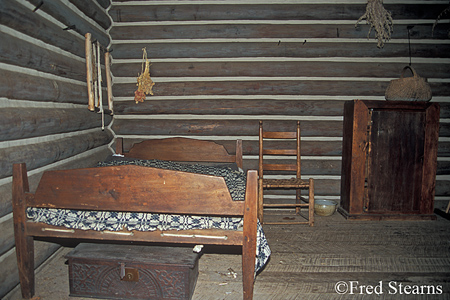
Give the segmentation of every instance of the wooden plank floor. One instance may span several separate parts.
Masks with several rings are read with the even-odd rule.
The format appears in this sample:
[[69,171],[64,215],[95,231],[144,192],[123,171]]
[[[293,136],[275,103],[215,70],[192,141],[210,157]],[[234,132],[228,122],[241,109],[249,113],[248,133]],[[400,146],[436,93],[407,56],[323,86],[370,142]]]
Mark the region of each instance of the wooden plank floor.
[[[439,216],[437,221],[348,221],[337,213],[330,217],[316,217],[316,225],[312,227],[301,225],[263,225],[272,251],[271,259],[265,269],[256,278],[254,300],[292,299],[450,299],[450,221]],[[218,254],[210,250],[202,255],[199,262],[199,276],[193,299],[197,300],[242,299],[241,266],[241,257],[238,253]],[[71,248],[62,248],[46,265],[40,268],[36,276],[36,299],[56,300],[67,299],[85,299],[69,297],[68,274],[64,256]],[[17,289],[5,298],[13,300],[22,299]],[[347,289],[352,287],[352,295]]]

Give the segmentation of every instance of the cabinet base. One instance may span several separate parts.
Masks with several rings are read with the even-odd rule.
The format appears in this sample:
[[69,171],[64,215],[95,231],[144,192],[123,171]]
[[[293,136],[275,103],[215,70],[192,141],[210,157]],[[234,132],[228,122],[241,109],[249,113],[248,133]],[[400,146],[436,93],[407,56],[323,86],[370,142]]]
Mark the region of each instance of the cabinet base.
[[339,213],[349,220],[373,221],[392,220],[406,221],[417,220],[436,220],[437,216],[434,214],[397,214],[391,213],[393,214],[387,213],[380,214],[370,213],[354,214],[350,214],[344,209],[339,206],[338,211]]

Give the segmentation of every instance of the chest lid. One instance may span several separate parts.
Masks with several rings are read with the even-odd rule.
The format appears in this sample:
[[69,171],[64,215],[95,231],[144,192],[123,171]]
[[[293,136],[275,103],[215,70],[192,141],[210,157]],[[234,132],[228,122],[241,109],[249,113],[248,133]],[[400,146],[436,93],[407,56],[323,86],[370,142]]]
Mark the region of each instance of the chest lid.
[[138,262],[144,264],[170,265],[175,266],[187,266],[192,269],[199,257],[198,253],[193,252],[192,247],[170,247],[154,246],[132,245],[106,244],[86,243],[81,243],[65,256],[69,259],[76,259],[104,261],[110,261],[128,263]]

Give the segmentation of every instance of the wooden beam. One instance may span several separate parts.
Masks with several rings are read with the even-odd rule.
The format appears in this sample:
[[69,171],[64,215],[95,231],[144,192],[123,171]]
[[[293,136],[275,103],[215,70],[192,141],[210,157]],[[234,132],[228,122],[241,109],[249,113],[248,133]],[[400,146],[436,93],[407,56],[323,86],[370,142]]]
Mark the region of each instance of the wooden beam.
[[[151,68],[152,76],[159,77],[177,77],[181,74],[186,77],[208,77],[225,76],[229,77],[242,76],[261,76],[280,77],[298,77],[302,76],[311,77],[366,77],[389,78],[396,78],[400,77],[401,71],[405,65],[405,60],[397,62],[383,61],[382,58],[376,60],[368,58],[355,61],[349,61],[343,58],[339,59],[332,58],[317,60],[311,60],[303,58],[280,59],[263,58],[250,61],[229,59],[223,62],[217,59],[212,58],[198,61],[192,60],[190,62],[160,61],[154,63]],[[450,72],[450,63],[442,63],[438,64],[430,63],[414,63],[414,68],[421,77],[430,78],[445,78]],[[113,73],[115,77],[134,77],[141,68],[141,64],[130,59],[128,63],[126,60],[120,63],[115,63],[112,67]]]
[[24,146],[19,146],[0,149],[0,157],[4,158],[0,163],[0,178],[7,177],[12,175],[12,167],[13,163],[26,162],[28,169],[32,170],[70,157],[109,143],[112,139],[112,134],[108,131],[103,131],[100,129],[97,131],[59,139],[47,142],[31,144]]
[[[72,30],[78,33],[82,36],[89,32],[92,33],[94,39],[98,40],[100,43],[106,47],[110,43],[110,39],[105,30],[106,28],[101,29],[96,27],[91,24],[85,16],[78,14],[70,7],[66,5],[62,2],[57,0],[46,0],[44,4],[39,8],[66,26],[65,30]],[[29,0],[29,2],[36,6],[40,4],[41,0]]]
[[[67,108],[63,109],[55,108],[26,108],[2,108],[0,111],[0,141],[20,139],[82,130],[93,128],[101,126],[101,115],[93,113],[81,108]],[[112,120],[111,116],[105,116],[105,124],[108,125]]]
[[[181,118],[175,122],[170,119],[116,119],[111,127],[117,135],[152,135],[187,136],[191,135],[196,136],[253,136],[257,136],[258,128],[258,120],[194,120]],[[331,137],[342,136],[342,121],[302,121],[302,137],[319,136],[324,136]],[[279,121],[276,128],[289,128],[289,124],[293,121]]]
[[81,57],[84,56],[84,47],[77,37],[62,30],[52,22],[46,19],[39,14],[34,13],[17,2],[7,1],[3,1],[0,7],[1,24],[42,41],[46,43],[57,47]]
[[[365,3],[351,4],[307,4],[297,3],[287,4],[279,3],[269,4],[265,3],[255,4],[244,3],[240,4],[233,2],[229,4],[212,4],[210,3],[196,6],[192,5],[135,5],[131,6],[121,5],[113,5],[109,12],[115,22],[163,21],[172,20],[175,13],[177,17],[177,21],[194,20],[198,21],[213,20],[355,20],[355,23],[365,10]],[[421,4],[420,6],[416,4],[391,4],[386,7],[395,16],[402,19],[412,19],[417,18],[417,7],[420,7],[421,18],[434,20],[439,13],[446,7],[446,4]]]
[[[165,58],[205,58],[224,57],[228,58],[235,57],[237,53],[242,57],[346,57],[375,57],[379,58],[392,57],[409,57],[409,53],[407,43],[389,43],[389,47],[385,47],[381,49],[374,47],[374,41],[367,41],[367,39],[363,39],[333,40],[307,40],[282,42],[278,45],[279,40],[275,39],[267,41],[259,41],[247,42],[244,40],[222,42],[212,41],[207,43],[201,42],[195,43],[191,41],[185,42],[178,42],[173,41],[153,43],[151,40],[134,43],[115,41],[114,48],[114,57],[123,59],[140,57],[139,50],[146,47],[149,54],[151,52],[152,59]],[[429,44],[413,43],[411,47],[415,57],[431,57],[450,58],[450,46],[446,43],[440,44]]]
[[134,101],[120,101],[115,104],[117,115],[145,115],[168,114],[176,114],[181,116],[185,114],[202,115],[281,115],[299,116],[303,115],[316,116],[342,116],[343,110],[343,101],[323,100],[273,100],[269,99],[239,100],[216,100],[212,99],[198,100],[187,100],[178,101],[156,100],[143,102],[136,105]]
[[58,80],[54,78],[39,76],[35,76],[23,73],[15,72],[10,70],[0,69],[0,78],[4,79],[3,83],[0,87],[0,97],[4,97],[25,100],[61,102],[69,103],[82,104],[86,104],[87,95],[86,88],[81,84],[76,84],[62,80]]
[[3,40],[0,44],[0,62],[2,62],[26,68],[29,68],[43,72],[71,79],[83,81],[85,80],[84,69],[84,65],[81,61],[60,53],[52,51],[51,48],[44,48],[37,45],[29,40],[22,39],[15,35],[15,30],[7,33],[3,32],[0,32],[0,40]]
[[[330,21],[328,24],[321,24],[311,20],[309,25],[306,20],[299,24],[295,24],[295,20],[286,21],[284,24],[270,23],[270,21],[262,24],[254,23],[248,21],[244,24],[230,22],[223,24],[204,24],[201,26],[187,22],[179,22],[171,24],[156,25],[152,21],[140,26],[138,31],[134,25],[119,26],[115,26],[109,31],[113,40],[144,40],[150,37],[153,39],[177,39],[222,38],[271,38],[280,39],[281,44],[285,38],[338,38],[365,39],[367,36],[367,32],[360,29],[365,27],[361,24],[359,29],[354,27],[358,16],[354,21],[350,20],[344,24]],[[431,37],[430,24],[416,24],[412,21],[410,22],[415,25],[413,31],[414,39],[427,39]],[[409,24],[395,24],[395,30],[390,38],[394,39],[404,39]],[[436,28],[433,37],[437,39],[443,39],[447,37],[447,32],[450,26],[444,23]]]
[[99,6],[95,4],[98,1],[86,0],[68,0],[88,17],[93,20],[98,24],[105,30],[111,27],[112,23],[110,18],[108,14],[105,10],[99,8]]

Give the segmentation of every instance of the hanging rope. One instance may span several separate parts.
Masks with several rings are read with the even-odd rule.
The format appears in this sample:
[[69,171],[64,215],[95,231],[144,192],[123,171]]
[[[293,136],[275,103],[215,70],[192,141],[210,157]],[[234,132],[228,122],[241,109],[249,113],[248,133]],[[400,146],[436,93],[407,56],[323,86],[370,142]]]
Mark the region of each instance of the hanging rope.
[[153,95],[153,93],[152,89],[154,85],[154,83],[150,77],[150,75],[149,68],[151,64],[147,57],[147,55],[146,48],[143,48],[143,55],[142,70],[140,75],[137,79],[137,84],[138,88],[135,92],[135,97],[134,99],[136,103],[141,102],[143,102],[148,94]]

